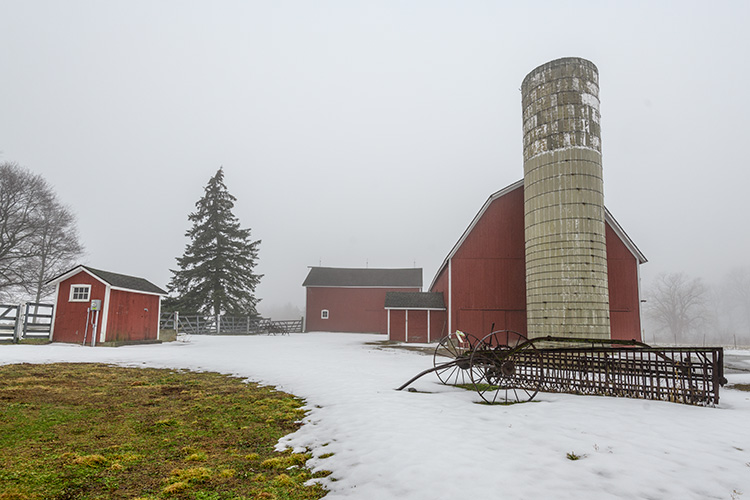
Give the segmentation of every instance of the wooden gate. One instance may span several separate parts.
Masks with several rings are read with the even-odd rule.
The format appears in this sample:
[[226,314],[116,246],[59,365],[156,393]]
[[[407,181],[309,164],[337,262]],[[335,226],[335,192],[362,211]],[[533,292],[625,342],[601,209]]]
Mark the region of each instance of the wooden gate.
[[52,304],[32,303],[28,303],[24,305],[0,305],[0,340],[11,340],[15,342],[25,338],[33,338],[40,339],[49,338],[51,331],[54,307]]
[[17,323],[20,315],[20,306],[16,305],[10,305],[0,304],[0,340],[16,340]]
[[54,307],[52,304],[32,303],[27,303],[25,309],[22,333],[22,338],[49,338],[51,331]]

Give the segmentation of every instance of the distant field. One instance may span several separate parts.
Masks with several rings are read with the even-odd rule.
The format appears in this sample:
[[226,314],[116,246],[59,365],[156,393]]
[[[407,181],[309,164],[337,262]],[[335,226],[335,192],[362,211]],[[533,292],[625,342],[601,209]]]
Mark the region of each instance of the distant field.
[[153,499],[172,498],[206,500],[263,498],[296,500],[321,498],[326,492],[319,485],[304,486],[313,476],[304,466],[308,455],[273,452],[279,438],[296,430],[304,413],[301,400],[287,394],[219,374],[142,368],[127,368],[97,364],[17,364],[0,366],[0,500],[21,499]]

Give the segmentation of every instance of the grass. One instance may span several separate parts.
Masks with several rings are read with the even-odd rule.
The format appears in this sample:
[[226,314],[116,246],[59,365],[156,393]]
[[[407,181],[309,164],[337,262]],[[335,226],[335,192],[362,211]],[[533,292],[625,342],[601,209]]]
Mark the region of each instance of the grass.
[[278,453],[273,450],[279,438],[296,430],[304,413],[301,400],[290,395],[221,374],[110,366],[99,364],[0,365],[0,500],[173,499],[222,500],[263,499],[296,500],[319,499],[327,492],[319,485],[303,485],[314,476],[304,465],[310,454]]
[[496,385],[493,385],[485,383],[481,383],[477,384],[456,384],[455,386],[466,390],[473,391],[484,392],[495,391],[499,389],[500,387]]
[[[25,338],[27,339],[22,339],[17,342],[17,344],[26,345],[43,345],[51,343],[48,338]],[[15,343],[11,337],[0,339],[0,344],[11,344]]]

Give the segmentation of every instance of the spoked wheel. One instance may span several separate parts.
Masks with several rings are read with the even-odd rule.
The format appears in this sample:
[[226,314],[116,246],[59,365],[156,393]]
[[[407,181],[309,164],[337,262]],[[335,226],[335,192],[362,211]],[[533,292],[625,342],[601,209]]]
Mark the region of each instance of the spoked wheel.
[[500,331],[487,335],[476,345],[471,355],[469,373],[473,376],[472,381],[475,389],[483,400],[490,404],[510,404],[529,401],[535,397],[543,383],[544,373],[540,352],[530,343],[526,343],[526,337],[519,333],[510,331]]
[[[456,332],[442,338],[436,348],[433,357],[433,366],[437,368],[436,373],[441,383],[448,385],[466,385],[470,386],[472,383],[472,377],[469,372],[470,364],[470,358],[473,348],[480,341],[472,335],[460,332]],[[450,362],[451,360],[455,361],[439,369],[438,367]]]

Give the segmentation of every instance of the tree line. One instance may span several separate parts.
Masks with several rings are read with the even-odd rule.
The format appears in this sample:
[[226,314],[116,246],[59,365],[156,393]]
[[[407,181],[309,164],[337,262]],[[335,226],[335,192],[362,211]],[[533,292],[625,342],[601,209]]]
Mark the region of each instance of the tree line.
[[646,289],[644,295],[644,341],[649,342],[694,345],[705,345],[712,344],[728,346],[750,346],[750,268],[741,268],[735,270],[716,285],[708,285],[700,278],[692,277],[684,273],[660,274]]
[[59,200],[53,189],[44,178],[12,162],[2,162],[0,166],[0,300],[5,301],[28,299],[38,302],[50,296],[54,290],[46,284],[48,280],[69,269],[83,253],[83,247],[80,243],[74,213]]

